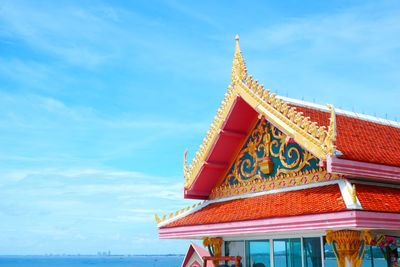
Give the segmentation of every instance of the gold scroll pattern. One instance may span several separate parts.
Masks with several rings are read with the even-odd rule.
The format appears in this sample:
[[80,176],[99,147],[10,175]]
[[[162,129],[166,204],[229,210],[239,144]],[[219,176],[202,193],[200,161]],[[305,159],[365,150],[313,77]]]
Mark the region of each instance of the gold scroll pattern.
[[329,181],[346,177],[340,174],[328,173],[321,168],[309,171],[305,171],[300,173],[293,173],[286,176],[280,176],[267,179],[260,180],[246,181],[231,185],[222,185],[217,187],[213,189],[208,199],[217,199],[245,194],[253,193],[289,187],[313,183],[320,182]]
[[[262,118],[255,127],[242,150],[241,150],[227,175],[221,184],[223,186],[246,182],[261,181],[267,178],[283,178],[289,174],[299,175],[301,171],[311,171],[319,168],[318,164],[319,160],[308,151],[303,149],[297,144],[291,142],[289,138],[270,123]],[[262,161],[266,159],[274,159],[276,167],[274,171],[267,175],[262,172],[259,166]]]

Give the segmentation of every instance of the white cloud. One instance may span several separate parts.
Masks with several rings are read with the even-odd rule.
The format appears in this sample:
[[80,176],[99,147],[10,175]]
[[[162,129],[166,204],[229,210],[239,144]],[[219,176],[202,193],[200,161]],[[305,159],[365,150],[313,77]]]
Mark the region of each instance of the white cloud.
[[[116,39],[111,36],[121,35],[121,30],[114,26],[104,18],[89,11],[73,7],[67,7],[52,6],[51,11],[41,9],[36,5],[20,5],[8,2],[3,2],[1,6],[1,21],[10,28],[2,35],[20,37],[26,42],[41,50],[52,53],[58,57],[66,60],[71,63],[83,66],[93,66],[102,63],[112,56],[113,52],[118,47]],[[105,38],[102,46],[96,45],[96,38],[103,34],[112,38]]]
[[400,13],[400,9],[395,9],[381,13],[377,12],[372,16],[365,15],[379,6],[364,6],[356,8],[340,10],[335,13],[321,15],[321,14],[289,19],[281,23],[260,28],[250,31],[243,39],[247,49],[267,50],[276,46],[291,45],[298,43],[302,53],[309,53],[318,54],[325,59],[328,58],[336,57],[338,52],[342,52],[347,56],[358,57],[365,60],[388,60],[392,58],[394,51],[400,47],[399,40],[399,35],[394,33],[400,33],[400,26],[396,22]]
[[[180,196],[173,195],[181,191],[182,183],[176,182],[174,177],[162,177],[139,172],[123,171],[117,169],[99,168],[69,168],[55,168],[21,170],[0,175],[0,180],[4,182],[0,188],[0,227],[2,231],[0,235],[1,240],[9,240],[18,234],[24,240],[32,239],[34,243],[49,242],[73,242],[80,241],[90,244],[99,240],[108,244],[114,242],[126,245],[140,228],[145,233],[149,231],[153,232],[156,228],[154,213],[162,214],[175,211],[193,203],[194,201],[182,200]],[[144,244],[148,238],[143,236],[136,239],[136,245]],[[104,229],[110,229],[105,236]],[[7,181],[3,175],[10,176]],[[153,241],[158,238],[156,236],[152,236]],[[26,246],[21,243],[20,248]]]

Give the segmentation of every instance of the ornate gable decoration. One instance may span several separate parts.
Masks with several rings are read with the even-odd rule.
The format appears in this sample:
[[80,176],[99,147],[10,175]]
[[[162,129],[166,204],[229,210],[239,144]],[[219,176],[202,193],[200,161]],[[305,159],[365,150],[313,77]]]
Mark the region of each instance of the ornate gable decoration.
[[319,166],[319,159],[296,143],[270,123],[263,118],[258,121],[232,165],[220,184],[220,185],[213,189],[209,198],[212,199],[263,191],[330,180],[340,178],[343,176],[327,173],[325,168]]
[[234,185],[239,183],[257,181],[268,179],[274,177],[282,177],[292,173],[297,174],[301,172],[310,172],[319,169],[319,160],[309,152],[303,149],[275,127],[264,119],[260,119],[251,134],[222,183],[222,185]]
[[331,111],[330,124],[327,130],[325,126],[319,126],[316,122],[312,122],[309,117],[305,117],[302,112],[298,112],[295,107],[293,107],[265,89],[263,85],[259,85],[257,80],[254,80],[252,76],[248,76],[245,63],[240,50],[238,37],[236,37],[236,45],[231,74],[231,84],[228,88],[224,101],[221,102],[221,108],[217,110],[217,114],[198,151],[190,166],[187,166],[186,156],[187,150],[184,155],[184,176],[185,178],[184,187],[189,188],[195,179],[201,168],[210,150],[218,135],[218,131],[222,126],[234,102],[236,95],[240,96],[250,105],[266,118],[269,122],[277,127],[289,138],[293,138],[294,141],[299,144],[320,160],[324,160],[335,151],[334,143],[336,134],[335,123],[335,114],[333,106],[327,105]]

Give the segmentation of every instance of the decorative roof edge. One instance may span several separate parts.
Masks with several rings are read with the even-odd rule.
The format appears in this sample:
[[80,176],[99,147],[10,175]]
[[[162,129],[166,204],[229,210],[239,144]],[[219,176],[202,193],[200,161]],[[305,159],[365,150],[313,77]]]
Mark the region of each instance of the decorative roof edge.
[[338,180],[338,184],[341,191],[342,196],[346,205],[347,209],[363,209],[359,200],[356,193],[356,185],[351,183],[348,179]]
[[[295,191],[324,186],[337,184],[340,189],[340,185],[344,182],[345,176],[337,179],[318,182],[289,187],[286,187],[264,191],[249,193],[222,198],[214,199],[209,200],[200,202],[191,209],[187,208],[182,209],[175,212],[170,213],[169,219],[168,217],[167,219],[165,214],[161,220],[155,213],[156,224],[159,228],[169,224],[174,221],[196,212],[204,208],[209,205],[214,203],[225,202],[234,200],[238,199],[242,199],[261,196],[266,195],[279,193]],[[342,190],[341,192],[344,199]]]
[[158,227],[161,227],[168,224],[173,221],[186,216],[199,210],[208,205],[209,203],[204,200],[204,201],[197,203],[199,204],[195,204],[191,207],[189,206],[186,208],[184,208],[175,212],[170,213],[168,219],[166,214],[160,219],[157,214],[156,212],[155,215],[155,219]]
[[250,105],[277,127],[313,154],[320,159],[325,160],[328,155],[333,155],[335,151],[334,143],[336,136],[336,131],[335,110],[332,105],[327,105],[331,112],[330,124],[327,130],[325,126],[318,126],[317,122],[312,122],[310,118],[303,116],[303,112],[298,112],[295,107],[288,106],[288,103],[266,90],[263,85],[259,85],[257,80],[254,80],[252,76],[247,76],[247,69],[239,45],[239,37],[235,36],[236,43],[234,56],[231,73],[231,83],[218,111],[210,128],[203,140],[203,144],[199,146],[199,150],[193,159],[191,164],[188,168],[186,159],[187,151],[184,154],[184,168],[183,168],[185,180],[184,187],[188,188],[192,185],[200,170],[219,133],[219,130],[227,117],[237,95],[241,96]]
[[192,161],[191,165],[187,167],[187,159],[186,161],[187,150],[185,151],[184,156],[184,175],[185,179],[184,186],[185,188],[189,188],[193,182],[201,168],[201,167],[213,145],[224,122],[227,117],[236,97],[236,95],[232,87],[228,85],[228,90],[223,101],[221,103],[221,107],[217,110],[217,114],[214,118],[213,122],[210,126],[210,128],[206,134],[206,136],[203,140],[203,143],[199,147],[199,149]]
[[347,176],[343,175],[334,173],[329,173],[324,170],[320,168],[310,171],[303,171],[295,173],[290,173],[286,176],[277,176],[269,179],[265,179],[242,182],[232,185],[219,186],[214,188],[209,196],[209,200],[220,199],[225,199],[232,196],[255,193],[289,187],[296,187],[307,184],[317,183],[345,178]]

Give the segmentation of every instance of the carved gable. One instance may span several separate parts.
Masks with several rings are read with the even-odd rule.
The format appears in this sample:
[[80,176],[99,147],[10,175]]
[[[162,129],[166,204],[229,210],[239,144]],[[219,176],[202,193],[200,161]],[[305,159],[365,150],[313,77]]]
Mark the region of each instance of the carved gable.
[[314,182],[329,180],[336,178],[336,175],[326,173],[326,169],[319,166],[319,159],[291,139],[269,122],[264,119],[260,119],[255,126],[233,163],[229,170],[217,187],[213,190],[210,196],[211,199],[246,193],[262,191],[288,186],[292,186]]

